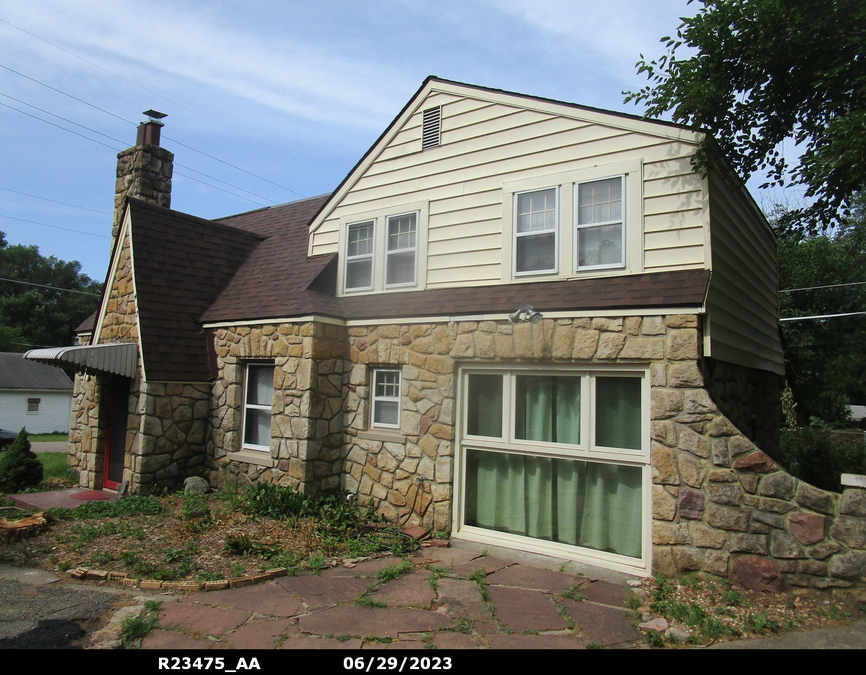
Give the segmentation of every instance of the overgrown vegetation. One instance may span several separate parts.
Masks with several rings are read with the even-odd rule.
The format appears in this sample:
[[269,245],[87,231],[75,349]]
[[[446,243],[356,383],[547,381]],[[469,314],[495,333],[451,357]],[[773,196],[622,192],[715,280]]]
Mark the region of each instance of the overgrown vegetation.
[[158,620],[161,602],[157,601],[147,601],[145,604],[145,611],[140,617],[130,617],[125,620],[122,627],[122,631],[125,639],[129,641],[138,641],[147,636],[156,624]]
[[861,438],[850,437],[819,427],[806,427],[782,430],[779,461],[789,473],[815,486],[825,490],[841,492],[840,478],[842,473],[866,474],[866,445]]

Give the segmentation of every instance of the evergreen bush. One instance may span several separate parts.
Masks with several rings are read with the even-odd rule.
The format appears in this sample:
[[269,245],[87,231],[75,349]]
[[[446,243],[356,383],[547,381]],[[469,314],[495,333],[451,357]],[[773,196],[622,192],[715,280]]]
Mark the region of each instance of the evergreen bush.
[[22,428],[17,438],[7,450],[0,454],[0,492],[14,493],[39,484],[43,477],[43,465],[31,450],[31,446],[25,429]]

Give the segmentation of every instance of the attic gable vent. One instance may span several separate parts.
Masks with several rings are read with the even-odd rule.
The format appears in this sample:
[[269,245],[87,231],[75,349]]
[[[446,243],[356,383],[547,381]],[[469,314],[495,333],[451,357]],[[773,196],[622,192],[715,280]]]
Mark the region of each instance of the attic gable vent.
[[422,150],[440,146],[441,116],[441,106],[436,107],[428,109],[423,112],[422,141]]

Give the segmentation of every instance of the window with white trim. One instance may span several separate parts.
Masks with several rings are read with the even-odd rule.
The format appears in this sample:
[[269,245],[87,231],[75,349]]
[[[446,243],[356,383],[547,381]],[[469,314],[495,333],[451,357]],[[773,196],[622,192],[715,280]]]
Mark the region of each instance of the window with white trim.
[[415,212],[387,217],[387,235],[385,285],[387,287],[410,285],[414,286],[416,282],[417,236],[417,224],[418,214]]
[[514,269],[515,275],[553,273],[557,272],[558,228],[558,187],[515,194],[514,219]]
[[576,231],[575,238],[576,245],[575,266],[576,270],[622,267],[625,263],[625,228],[623,203],[625,176],[618,176],[609,178],[575,184]]
[[591,558],[635,568],[647,567],[648,554],[649,419],[648,414],[649,386],[645,370],[569,370],[541,371],[528,368],[505,369],[465,370],[460,378],[463,395],[460,454],[461,509],[457,525],[463,536],[491,537],[532,548],[527,538],[554,547],[575,547]]
[[270,452],[274,369],[274,363],[247,363],[245,374],[243,448]]
[[394,369],[374,369],[373,374],[371,417],[371,428],[388,429],[399,429],[401,417],[401,371]]
[[369,290],[373,288],[373,271],[375,240],[375,220],[349,224],[347,228],[344,284],[346,291],[361,290]]

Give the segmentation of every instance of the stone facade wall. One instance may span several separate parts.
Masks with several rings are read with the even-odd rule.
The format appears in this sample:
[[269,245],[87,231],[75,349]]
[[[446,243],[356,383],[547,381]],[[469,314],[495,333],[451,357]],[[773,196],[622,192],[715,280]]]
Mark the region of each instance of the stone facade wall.
[[705,385],[718,408],[741,432],[772,457],[778,458],[779,454],[781,419],[781,409],[780,404],[783,378],[770,372],[753,369],[707,358],[701,361],[701,370]]
[[127,197],[139,198],[169,208],[171,200],[171,180],[173,172],[173,153],[161,147],[152,145],[136,145],[119,153],[116,173],[117,177],[115,188],[113,226],[111,238],[112,250],[124,216]]
[[[240,490],[256,480],[275,482],[313,496],[323,491],[339,489],[343,462],[342,441],[343,374],[346,339],[345,328],[323,323],[303,323],[251,327],[221,328],[215,331],[215,347],[218,359],[218,376],[212,388],[211,438],[207,455],[212,485]],[[274,388],[271,423],[271,447],[269,453],[259,452],[254,461],[245,461],[243,455],[231,454],[242,450],[243,406],[245,363],[265,360],[274,362]]]

